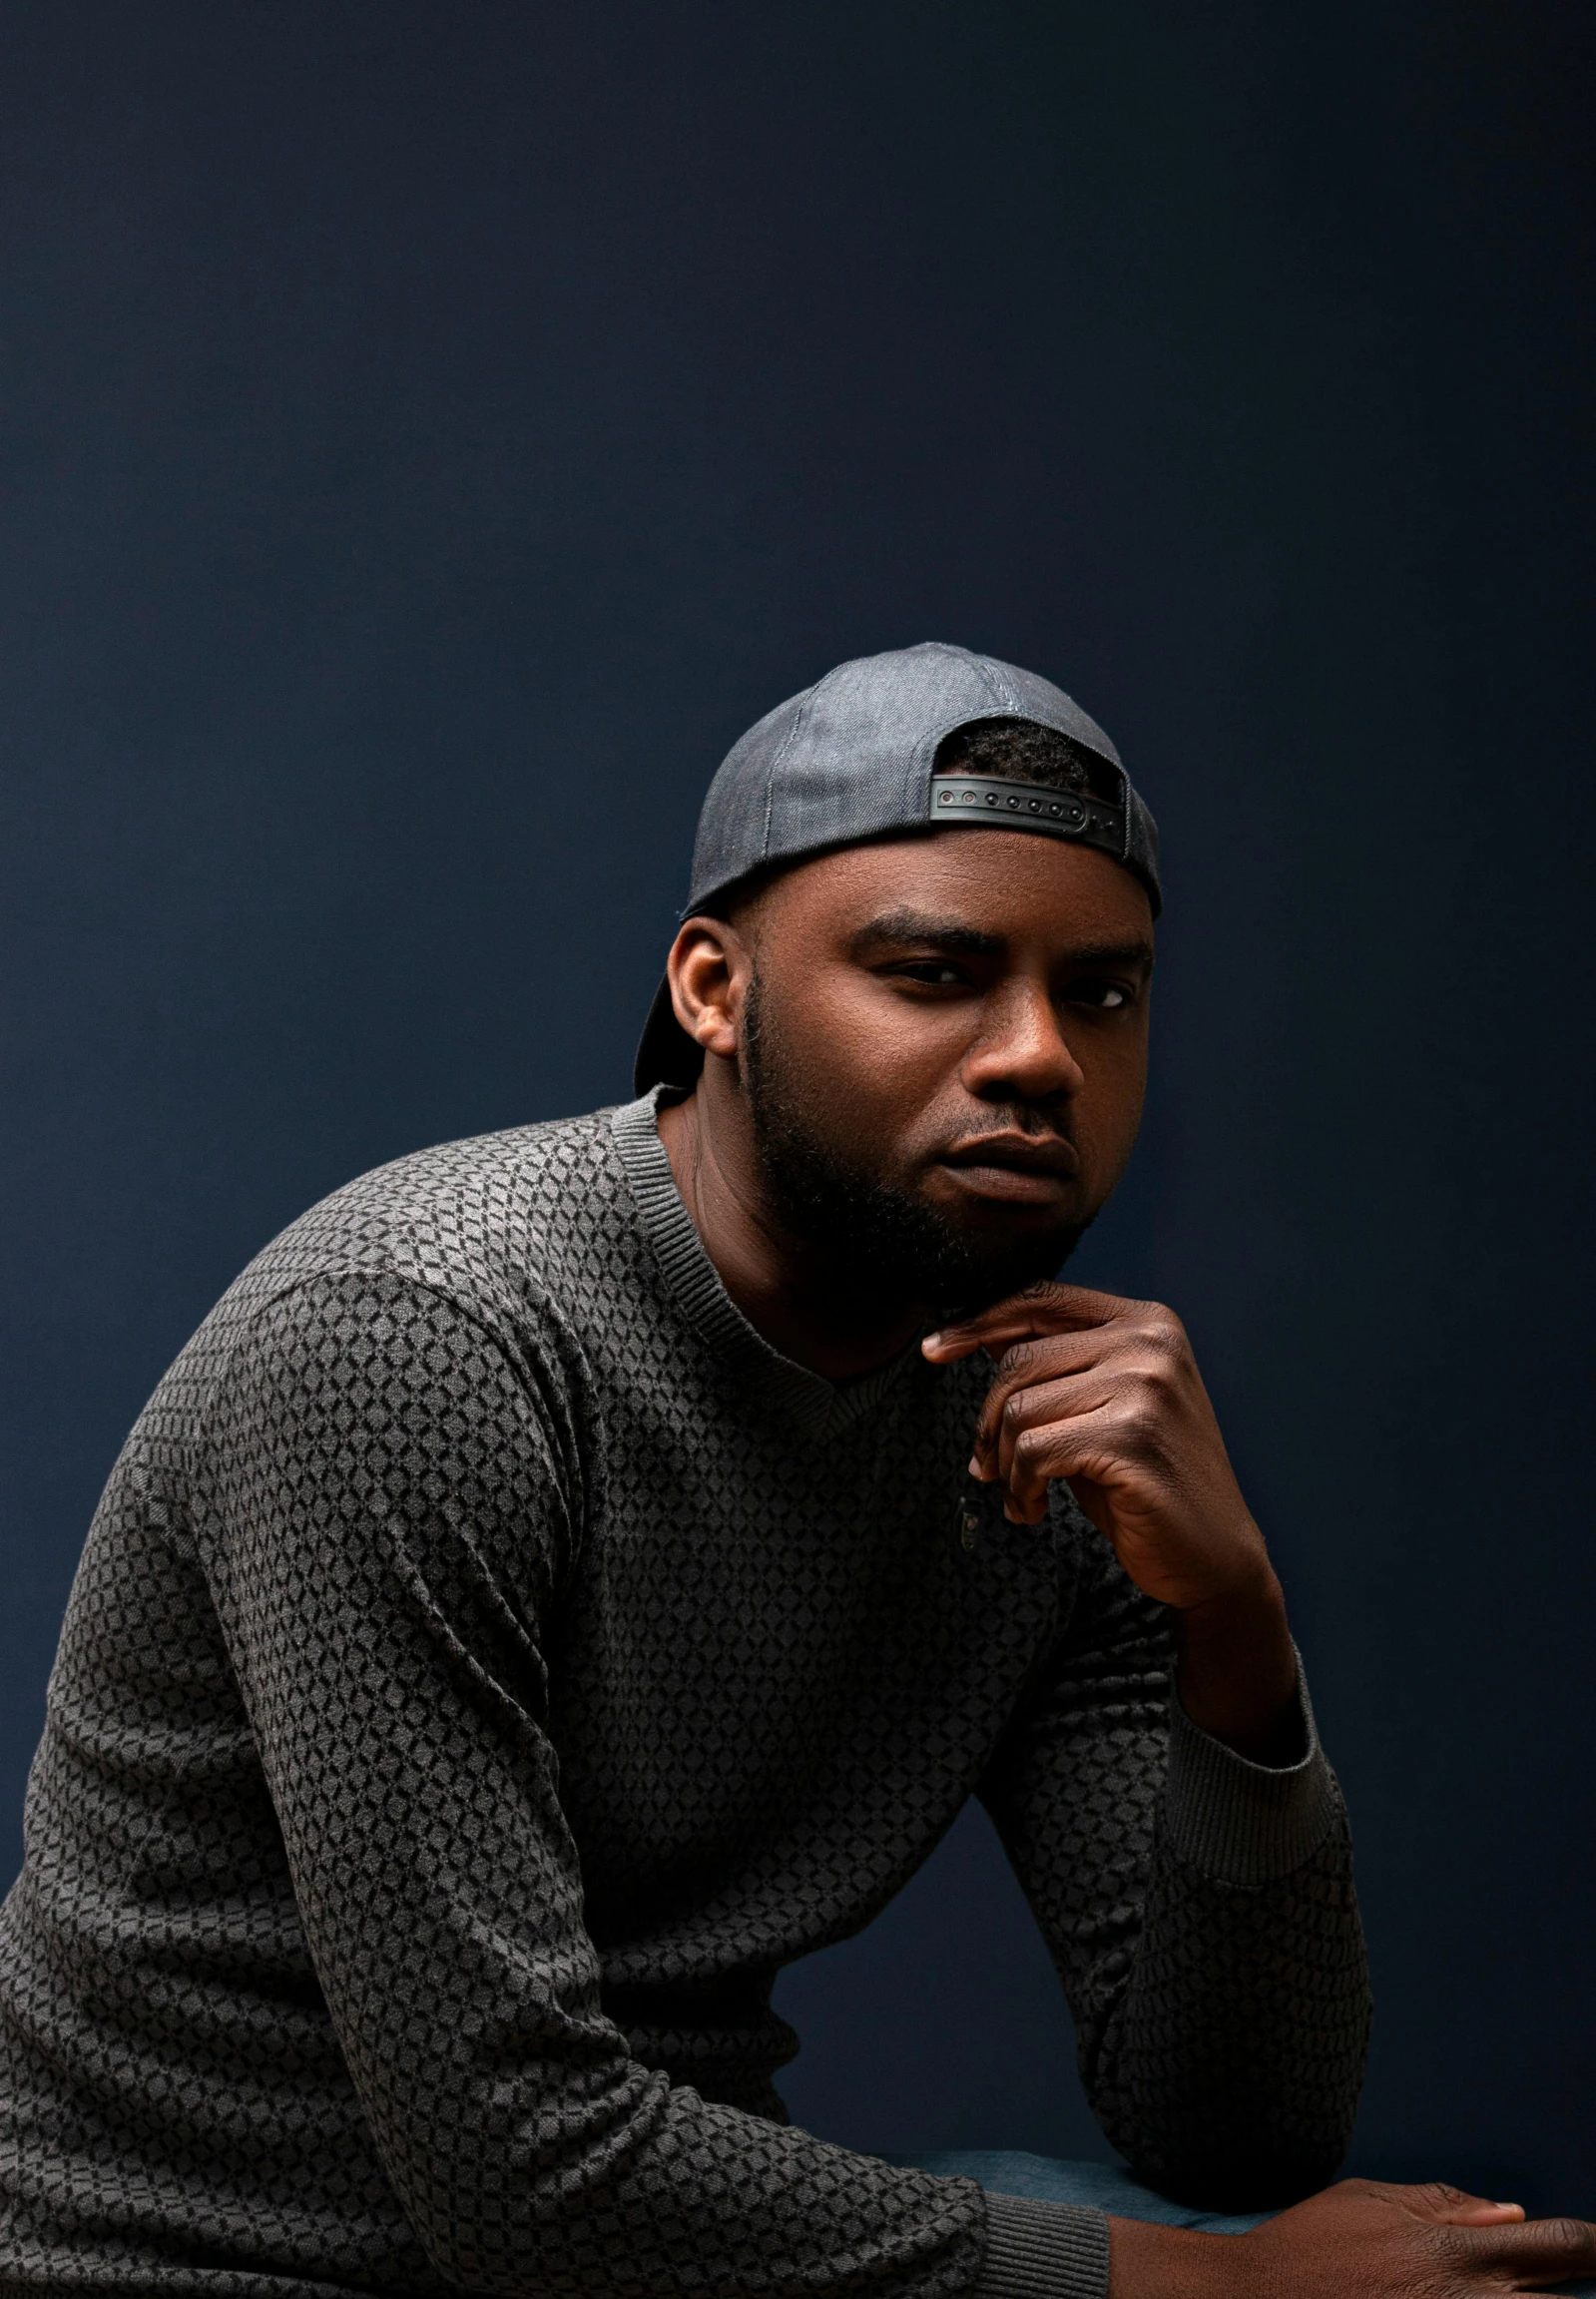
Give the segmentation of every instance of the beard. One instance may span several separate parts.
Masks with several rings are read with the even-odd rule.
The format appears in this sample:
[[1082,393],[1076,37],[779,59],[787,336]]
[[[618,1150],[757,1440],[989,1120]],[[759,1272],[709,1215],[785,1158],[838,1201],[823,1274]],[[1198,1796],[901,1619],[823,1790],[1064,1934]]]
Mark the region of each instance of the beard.
[[1027,1286],[1057,1275],[1084,1234],[1091,1218],[1008,1237],[982,1235],[977,1224],[963,1225],[907,1186],[893,1183],[840,1150],[814,1123],[821,1097],[808,1092],[784,1057],[755,976],[746,995],[740,1065],[763,1179],[772,1210],[787,1233],[812,1249],[839,1293],[922,1302],[942,1311],[974,1312]]

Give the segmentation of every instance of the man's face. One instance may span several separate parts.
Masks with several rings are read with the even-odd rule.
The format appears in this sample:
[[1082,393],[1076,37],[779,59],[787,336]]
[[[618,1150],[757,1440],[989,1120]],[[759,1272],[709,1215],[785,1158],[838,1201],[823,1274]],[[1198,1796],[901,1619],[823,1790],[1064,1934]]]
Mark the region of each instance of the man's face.
[[737,1060],[773,1211],[786,1228],[812,1246],[837,1280],[942,1303],[986,1301],[1056,1271],[1113,1187],[1134,1144],[1145,1088],[1152,933],[1149,899],[1136,878],[1100,852],[1031,833],[955,831],[849,850],[787,871],[737,921],[752,963],[739,1018]]

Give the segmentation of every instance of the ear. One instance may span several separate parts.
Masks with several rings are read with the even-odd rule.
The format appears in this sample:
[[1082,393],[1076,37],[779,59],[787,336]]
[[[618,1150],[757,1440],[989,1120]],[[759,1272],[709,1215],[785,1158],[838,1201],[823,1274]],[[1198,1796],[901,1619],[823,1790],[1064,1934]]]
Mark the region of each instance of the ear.
[[679,931],[668,958],[667,971],[677,1020],[707,1053],[729,1060],[736,1058],[743,1004],[752,970],[751,952],[735,927],[725,921],[703,916],[689,919]]

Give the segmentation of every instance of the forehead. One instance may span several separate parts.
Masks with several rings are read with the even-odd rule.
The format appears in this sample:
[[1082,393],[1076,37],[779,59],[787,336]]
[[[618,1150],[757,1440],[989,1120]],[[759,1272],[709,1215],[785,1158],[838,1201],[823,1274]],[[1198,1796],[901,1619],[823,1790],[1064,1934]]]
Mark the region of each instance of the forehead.
[[1054,948],[1105,940],[1152,939],[1151,905],[1144,887],[1132,873],[1097,849],[1030,832],[961,828],[859,846],[797,865],[773,883],[762,903],[761,930],[797,939],[847,940],[879,917],[902,912],[921,913],[1011,942],[1044,942]]

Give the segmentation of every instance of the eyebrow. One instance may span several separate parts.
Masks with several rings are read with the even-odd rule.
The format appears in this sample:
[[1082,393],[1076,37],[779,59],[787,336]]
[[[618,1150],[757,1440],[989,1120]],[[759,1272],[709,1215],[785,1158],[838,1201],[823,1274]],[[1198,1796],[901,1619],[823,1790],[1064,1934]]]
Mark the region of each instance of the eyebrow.
[[[971,927],[959,921],[904,909],[880,914],[858,930],[853,939],[855,949],[874,944],[918,944],[948,955],[1002,957],[1007,949],[1006,938]],[[1078,966],[1116,966],[1151,970],[1155,953],[1148,939],[1137,937],[1127,941],[1082,944],[1068,952],[1068,963]]]
[[1003,937],[975,929],[958,921],[903,909],[881,914],[859,929],[853,938],[856,947],[871,943],[916,943],[929,946],[949,954],[999,957],[1007,946]]

